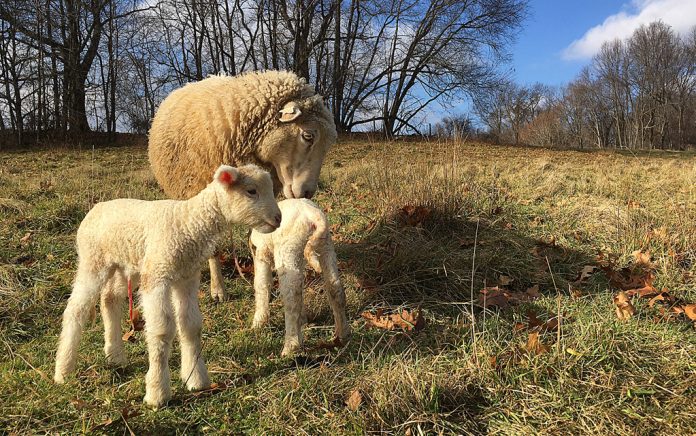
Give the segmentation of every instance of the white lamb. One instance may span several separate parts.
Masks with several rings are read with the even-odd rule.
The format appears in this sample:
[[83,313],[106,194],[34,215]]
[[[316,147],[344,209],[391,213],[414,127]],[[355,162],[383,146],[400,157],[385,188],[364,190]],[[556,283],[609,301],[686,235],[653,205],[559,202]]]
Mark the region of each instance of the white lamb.
[[59,341],[54,380],[61,384],[74,369],[81,333],[101,293],[101,307],[105,329],[105,351],[110,362],[121,364],[125,362],[125,351],[120,336],[121,306],[126,296],[125,280],[129,277],[136,287],[139,282],[149,359],[144,402],[155,407],[163,406],[171,397],[170,376],[168,361],[176,327],[181,343],[181,377],[190,391],[209,386],[209,378],[201,352],[201,332],[202,322],[197,297],[202,263],[212,254],[219,239],[233,222],[253,227],[258,232],[271,232],[280,226],[281,213],[274,198],[270,174],[253,165],[236,168],[224,165],[217,169],[211,183],[197,195],[186,201],[167,200],[151,201],[120,199],[96,204],[82,222],[77,233],[78,266],[73,289],[63,316],[63,326]]
[[253,328],[259,328],[267,322],[269,315],[269,294],[273,285],[272,270],[274,264],[278,275],[279,287],[285,310],[285,337],[282,355],[286,356],[299,350],[303,346],[302,327],[304,315],[303,288],[305,265],[305,258],[309,263],[310,267],[322,275],[335,322],[335,338],[344,342],[350,335],[350,327],[347,320],[345,308],[346,300],[337,265],[336,257],[326,216],[312,201],[305,199],[289,199],[277,203],[284,217],[279,230],[266,234],[253,230],[250,237],[250,243],[254,259],[254,283],[256,308],[253,323]]

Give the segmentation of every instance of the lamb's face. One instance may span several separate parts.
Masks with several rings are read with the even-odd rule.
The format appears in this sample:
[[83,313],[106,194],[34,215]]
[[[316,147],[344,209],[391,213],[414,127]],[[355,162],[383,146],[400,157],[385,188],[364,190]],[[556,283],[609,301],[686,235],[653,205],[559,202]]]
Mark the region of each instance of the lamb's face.
[[218,191],[218,204],[223,214],[228,222],[249,226],[262,233],[270,233],[279,227],[281,222],[281,212],[274,197],[272,180],[269,173],[254,165],[246,165],[238,168],[222,165],[215,173],[214,182]]
[[336,142],[336,131],[329,112],[318,114],[311,113],[303,114],[294,102],[289,102],[281,112],[279,126],[265,138],[263,149],[267,151],[266,156],[262,156],[263,160],[272,164],[283,187],[283,195],[287,198],[311,198],[316,192],[321,168],[328,149]]

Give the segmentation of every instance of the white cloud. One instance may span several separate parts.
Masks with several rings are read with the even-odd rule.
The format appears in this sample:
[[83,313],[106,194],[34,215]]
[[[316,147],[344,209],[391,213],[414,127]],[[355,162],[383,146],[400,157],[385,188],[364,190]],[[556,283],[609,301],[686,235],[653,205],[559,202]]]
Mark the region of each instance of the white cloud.
[[696,25],[696,0],[635,0],[624,10],[606,18],[603,23],[588,30],[581,38],[574,41],[563,51],[562,55],[565,60],[589,59],[600,50],[603,43],[617,38],[624,39],[628,37],[641,25],[660,20],[669,25],[679,34],[684,34]]

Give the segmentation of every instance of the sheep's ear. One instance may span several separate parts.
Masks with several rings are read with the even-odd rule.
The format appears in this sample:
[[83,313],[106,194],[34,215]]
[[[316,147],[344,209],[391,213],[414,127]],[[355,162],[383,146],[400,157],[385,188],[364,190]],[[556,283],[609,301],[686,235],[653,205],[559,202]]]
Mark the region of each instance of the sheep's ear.
[[284,123],[293,121],[299,117],[302,113],[297,103],[293,101],[286,103],[284,107],[278,112],[280,113],[279,120]]
[[239,173],[237,169],[233,167],[225,165],[219,167],[214,176],[214,180],[228,187],[233,185],[238,182],[239,178]]

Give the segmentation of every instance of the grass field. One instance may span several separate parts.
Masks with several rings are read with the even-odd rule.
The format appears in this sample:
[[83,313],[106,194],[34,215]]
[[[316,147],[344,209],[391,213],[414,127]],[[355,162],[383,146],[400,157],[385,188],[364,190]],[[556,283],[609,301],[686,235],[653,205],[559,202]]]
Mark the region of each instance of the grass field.
[[[203,348],[216,389],[198,393],[187,393],[178,379],[178,344],[171,361],[174,396],[168,407],[154,412],[142,404],[147,363],[143,338],[127,346],[131,362],[124,368],[110,368],[105,361],[100,317],[84,334],[76,377],[62,387],[51,382],[56,341],[75,266],[74,234],[83,216],[95,202],[119,197],[162,198],[142,146],[3,152],[0,161],[0,433],[149,433],[356,434],[379,432],[398,434],[694,434],[696,423],[696,331],[683,315],[667,317],[645,299],[635,299],[636,315],[623,322],[614,314],[613,289],[601,271],[580,283],[573,283],[585,265],[595,265],[597,253],[616,255],[618,266],[631,265],[634,250],[649,251],[655,266],[655,285],[688,302],[696,302],[696,154],[557,151],[463,143],[386,143],[357,141],[340,143],[328,154],[316,200],[330,215],[355,335],[343,349],[329,349],[319,346],[332,337],[332,319],[319,282],[310,277],[306,297],[311,322],[305,330],[307,353],[292,359],[279,357],[283,339],[282,309],[277,298],[272,304],[271,326],[258,332],[250,328],[254,294],[248,280],[237,276],[229,260],[224,267],[231,300],[217,305],[209,298],[205,272],[200,301],[204,317]],[[360,313],[421,309],[427,325],[417,333],[368,328]],[[518,294],[538,284],[541,295],[503,310],[476,304],[482,289],[500,284]],[[539,332],[540,346],[528,351],[528,310],[543,321],[558,320],[561,328]],[[239,257],[248,256],[242,229],[232,231]],[[409,220],[403,206],[423,206]],[[224,247],[230,259],[232,242]]]

